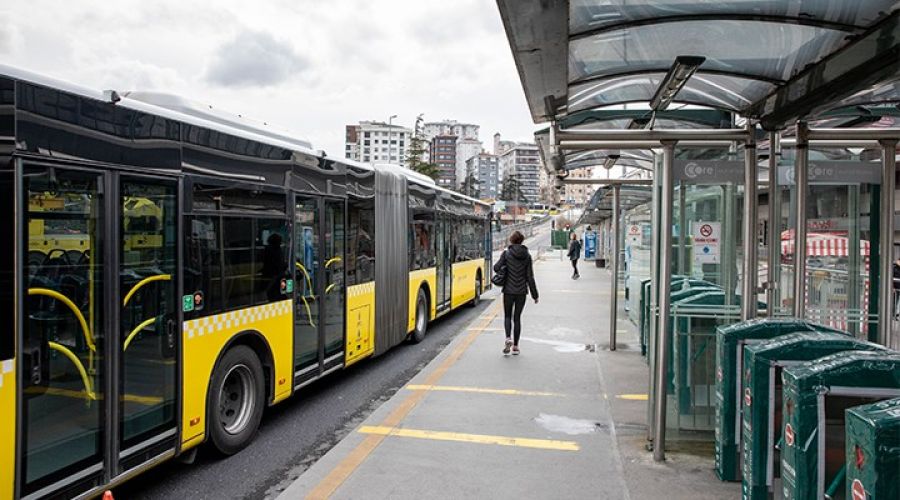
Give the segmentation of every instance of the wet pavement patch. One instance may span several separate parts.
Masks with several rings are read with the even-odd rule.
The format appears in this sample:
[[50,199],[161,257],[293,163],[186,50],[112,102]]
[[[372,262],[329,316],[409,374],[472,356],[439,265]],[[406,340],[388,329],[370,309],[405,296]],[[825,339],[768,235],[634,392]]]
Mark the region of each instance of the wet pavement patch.
[[599,423],[589,420],[575,419],[563,416],[545,414],[541,413],[538,417],[534,419],[537,424],[549,431],[563,433],[570,435],[588,434],[596,431]]

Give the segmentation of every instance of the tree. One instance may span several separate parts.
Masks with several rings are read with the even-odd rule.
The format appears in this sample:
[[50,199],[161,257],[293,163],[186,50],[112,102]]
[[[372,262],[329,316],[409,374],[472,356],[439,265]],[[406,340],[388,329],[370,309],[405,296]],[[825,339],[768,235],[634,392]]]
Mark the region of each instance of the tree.
[[423,114],[418,114],[413,132],[407,152],[406,164],[410,169],[435,179],[438,177],[439,172],[438,168],[435,164],[422,160],[426,153],[425,146],[425,141],[423,137]]
[[480,198],[480,187],[471,165],[467,165],[466,176],[459,190],[462,194],[475,198]]
[[524,202],[525,198],[518,181],[513,175],[507,175],[503,182],[500,195],[500,199],[506,201]]

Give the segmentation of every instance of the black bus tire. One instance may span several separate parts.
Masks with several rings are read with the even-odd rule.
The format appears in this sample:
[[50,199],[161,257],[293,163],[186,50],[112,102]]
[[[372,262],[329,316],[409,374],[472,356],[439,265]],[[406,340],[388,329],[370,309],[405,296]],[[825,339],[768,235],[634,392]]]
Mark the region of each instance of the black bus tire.
[[428,300],[424,289],[420,288],[417,295],[415,311],[414,329],[409,338],[412,343],[416,344],[424,340],[426,334],[428,322]]
[[232,455],[243,449],[254,439],[261,420],[265,401],[265,390],[263,368],[253,349],[243,345],[239,345],[232,348],[223,356],[214,372],[209,390],[208,425],[209,441],[216,450],[225,455]]

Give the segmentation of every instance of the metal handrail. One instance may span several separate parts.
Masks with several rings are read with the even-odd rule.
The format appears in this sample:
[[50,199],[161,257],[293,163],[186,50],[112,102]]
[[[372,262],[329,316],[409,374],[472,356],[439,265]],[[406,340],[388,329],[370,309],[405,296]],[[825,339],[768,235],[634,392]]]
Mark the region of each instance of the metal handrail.
[[172,275],[168,274],[162,274],[158,275],[154,275],[143,279],[133,286],[126,295],[123,300],[123,307],[127,305],[128,302],[137,291],[142,287],[147,284],[151,282],[158,281],[169,281],[172,279]]
[[83,364],[79,358],[68,348],[56,342],[48,341],[48,347],[61,353],[75,365],[82,379],[88,401],[97,400],[96,394],[94,393],[91,381]]
[[83,332],[87,344],[91,352],[96,352],[96,345],[92,334],[82,313],[76,305],[66,296],[54,290],[43,288],[28,288],[28,295],[39,295],[48,296],[57,299],[68,307],[75,315],[78,320]]

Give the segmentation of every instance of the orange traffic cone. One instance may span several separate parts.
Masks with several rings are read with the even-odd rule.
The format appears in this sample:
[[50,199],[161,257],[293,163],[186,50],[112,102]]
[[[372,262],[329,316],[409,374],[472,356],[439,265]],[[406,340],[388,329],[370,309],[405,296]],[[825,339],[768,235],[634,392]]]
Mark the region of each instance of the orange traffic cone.
[[102,497],[102,500],[114,500],[114,498],[112,493],[110,490],[106,490],[108,491],[105,491]]

